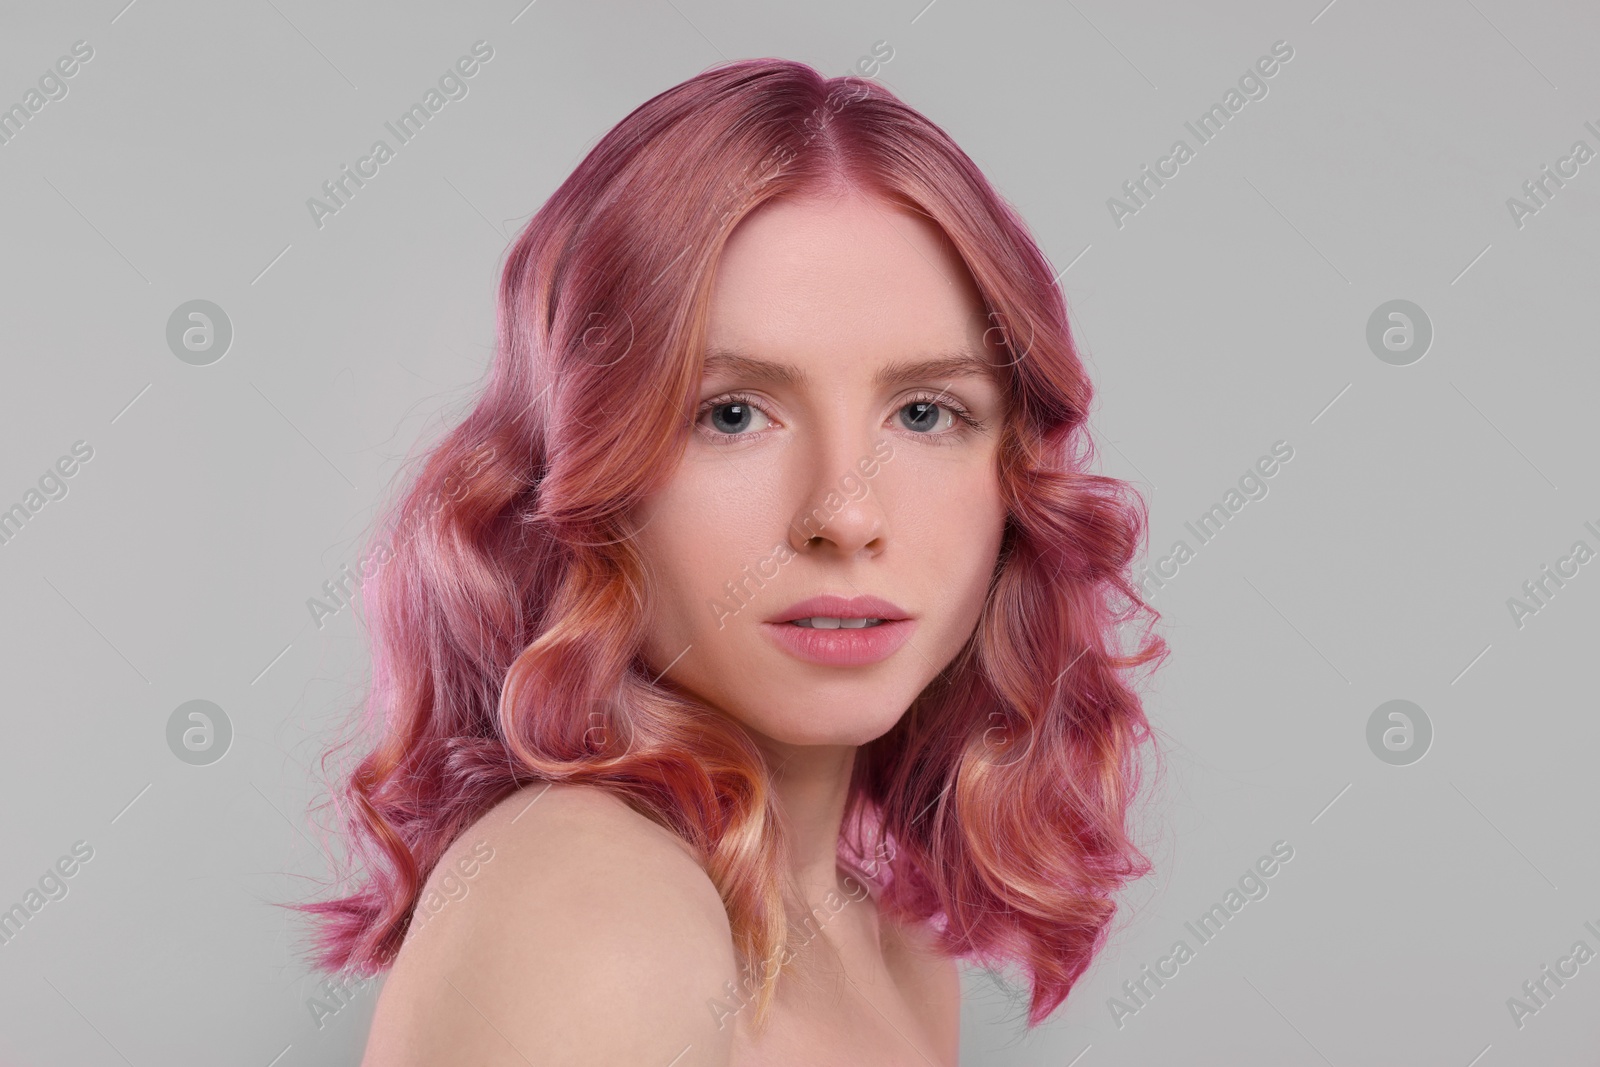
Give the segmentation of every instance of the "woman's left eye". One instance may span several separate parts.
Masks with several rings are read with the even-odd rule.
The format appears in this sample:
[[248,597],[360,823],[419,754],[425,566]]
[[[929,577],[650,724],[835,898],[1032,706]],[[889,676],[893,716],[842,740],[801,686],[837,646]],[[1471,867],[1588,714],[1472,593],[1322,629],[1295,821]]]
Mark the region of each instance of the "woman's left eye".
[[900,410],[901,422],[908,429],[918,432],[933,432],[954,424],[954,413],[931,400],[917,400],[904,405]]
[[977,428],[979,424],[963,409],[949,401],[931,397],[924,397],[911,400],[900,408],[899,414],[902,425],[916,433],[923,434],[943,433],[955,426],[958,421],[969,427]]

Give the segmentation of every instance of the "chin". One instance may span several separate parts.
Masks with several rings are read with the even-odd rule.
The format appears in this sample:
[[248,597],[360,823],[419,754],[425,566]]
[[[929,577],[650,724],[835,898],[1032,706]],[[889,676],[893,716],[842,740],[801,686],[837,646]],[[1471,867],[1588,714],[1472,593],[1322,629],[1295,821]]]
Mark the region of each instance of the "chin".
[[818,697],[823,707],[811,706],[777,709],[766,707],[758,714],[737,714],[732,717],[746,727],[776,742],[791,746],[864,745],[884,735],[898,722],[909,705],[909,701],[886,706],[875,702],[867,706],[848,698]]

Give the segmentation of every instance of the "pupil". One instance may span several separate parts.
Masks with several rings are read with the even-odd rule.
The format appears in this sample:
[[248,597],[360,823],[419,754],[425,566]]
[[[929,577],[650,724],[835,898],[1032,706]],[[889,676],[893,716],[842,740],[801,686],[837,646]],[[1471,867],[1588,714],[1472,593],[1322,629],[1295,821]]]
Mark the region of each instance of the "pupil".
[[907,405],[905,410],[912,413],[905,421],[909,428],[918,430],[923,429],[932,429],[937,423],[937,405],[930,402],[914,402]]
[[[714,427],[720,432],[731,434],[739,433],[748,425],[750,414],[748,406],[741,403],[729,403],[715,406],[711,412]],[[723,412],[731,412],[731,416],[723,417]]]

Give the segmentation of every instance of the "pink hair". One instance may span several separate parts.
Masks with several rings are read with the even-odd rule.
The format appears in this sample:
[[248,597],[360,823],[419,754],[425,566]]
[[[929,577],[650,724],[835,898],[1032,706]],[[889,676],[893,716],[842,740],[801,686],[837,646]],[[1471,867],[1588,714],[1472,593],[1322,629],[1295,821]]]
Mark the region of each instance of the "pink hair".
[[[376,743],[330,794],[353,850],[338,899],[295,905],[315,917],[315,963],[370,974],[394,962],[425,879],[453,839],[519,786],[544,781],[587,783],[610,790],[690,844],[725,901],[739,959],[756,980],[756,1020],[765,1018],[786,944],[786,846],[762,754],[738,726],[654,673],[640,656],[642,607],[652,594],[631,538],[630,510],[673,474],[699,390],[709,286],[723,244],[740,219],[768,199],[854,187],[932,219],[967,262],[1007,356],[1010,407],[1002,433],[999,476],[1010,513],[988,603],[970,642],[890,731],[858,752],[839,860],[877,883],[884,916],[935,930],[942,951],[990,966],[1021,965],[1031,980],[1030,1027],[1059,1007],[1107,936],[1121,885],[1151,870],[1126,830],[1150,725],[1122,673],[1168,654],[1129,570],[1147,525],[1144,501],[1128,483],[1094,473],[1086,420],[1092,394],[1050,266],[1015,213],[945,133],[875,82],[824,76],[799,62],[765,59],[722,64],[654,97],[615,125],[531,220],[510,249],[499,290],[497,354],[477,406],[436,445],[389,516],[400,537],[380,538],[366,606],[374,650],[372,688],[354,737]],[[1143,617],[1142,646],[1124,653],[1118,628]]]

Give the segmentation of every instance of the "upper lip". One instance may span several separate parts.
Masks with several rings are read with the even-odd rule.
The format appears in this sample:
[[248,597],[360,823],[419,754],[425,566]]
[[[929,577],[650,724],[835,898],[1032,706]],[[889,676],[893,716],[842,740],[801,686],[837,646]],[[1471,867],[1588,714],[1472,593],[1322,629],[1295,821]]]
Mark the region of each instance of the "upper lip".
[[784,623],[798,619],[815,617],[860,618],[874,618],[889,621],[903,620],[909,618],[906,612],[891,602],[875,596],[863,595],[848,597],[832,594],[822,594],[797,602],[767,620],[772,623]]

